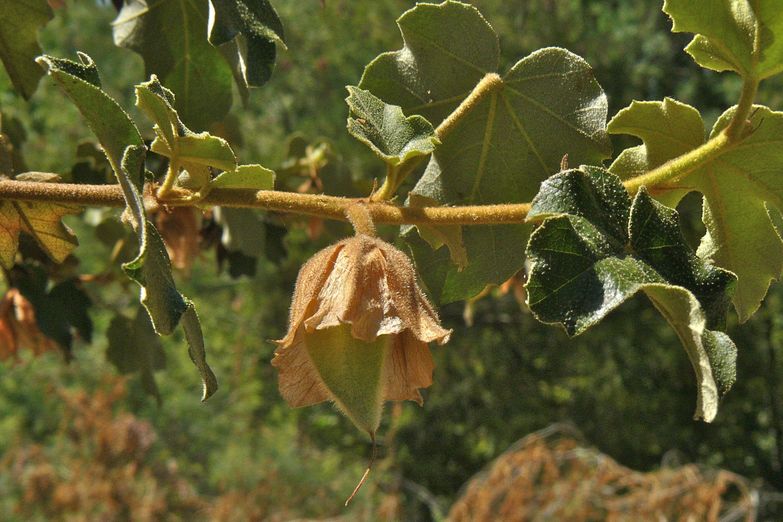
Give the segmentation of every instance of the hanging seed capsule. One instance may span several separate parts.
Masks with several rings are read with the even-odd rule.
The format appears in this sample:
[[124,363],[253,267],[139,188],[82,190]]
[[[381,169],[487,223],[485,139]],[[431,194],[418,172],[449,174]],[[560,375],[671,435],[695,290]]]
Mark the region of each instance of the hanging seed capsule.
[[441,327],[438,316],[417,284],[415,271],[408,257],[390,244],[365,234],[359,234],[320,251],[302,267],[297,281],[290,313],[288,333],[279,343],[272,364],[279,369],[279,389],[284,398],[292,407],[301,407],[331,400],[361,429],[373,435],[379,426],[383,404],[386,400],[412,400],[422,405],[423,399],[418,389],[431,386],[433,365],[428,342],[446,343],[451,332]]

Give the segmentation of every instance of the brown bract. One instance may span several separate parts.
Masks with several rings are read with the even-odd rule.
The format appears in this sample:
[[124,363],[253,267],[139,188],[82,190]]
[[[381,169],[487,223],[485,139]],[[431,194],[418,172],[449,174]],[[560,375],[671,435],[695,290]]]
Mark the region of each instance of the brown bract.
[[444,345],[452,332],[441,327],[437,314],[418,285],[412,263],[404,253],[384,241],[362,234],[339,242],[317,253],[300,269],[290,312],[288,334],[280,340],[272,364],[279,369],[279,389],[286,402],[293,407],[302,407],[333,399],[331,392],[324,383],[308,353],[305,343],[306,333],[349,324],[352,337],[369,343],[384,335],[391,335],[392,347],[383,367],[382,400],[413,400],[422,405],[423,400],[418,390],[431,385],[434,366],[428,344],[434,341]]

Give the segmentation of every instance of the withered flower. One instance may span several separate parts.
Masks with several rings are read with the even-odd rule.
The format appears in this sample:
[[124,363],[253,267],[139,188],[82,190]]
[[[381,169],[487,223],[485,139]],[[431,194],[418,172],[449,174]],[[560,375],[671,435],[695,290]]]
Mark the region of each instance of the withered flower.
[[428,346],[429,342],[447,343],[451,331],[441,327],[437,314],[416,282],[416,273],[409,258],[395,247],[370,235],[359,233],[319,252],[302,267],[296,285],[290,313],[288,334],[279,343],[272,364],[279,369],[279,389],[285,400],[293,407],[301,407],[331,400],[360,428],[374,435],[379,425],[383,403],[388,400],[412,400],[422,405],[423,399],[418,389],[431,386],[434,365]]

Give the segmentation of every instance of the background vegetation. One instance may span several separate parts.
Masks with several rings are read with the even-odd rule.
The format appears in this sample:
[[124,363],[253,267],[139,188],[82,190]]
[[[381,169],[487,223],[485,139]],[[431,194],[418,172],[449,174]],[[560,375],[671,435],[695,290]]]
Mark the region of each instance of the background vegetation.
[[[266,215],[265,249],[258,260],[229,261],[222,271],[206,234],[196,264],[180,273],[182,291],[196,300],[210,347],[210,362],[221,379],[221,392],[202,405],[197,399],[198,383],[181,338],[162,339],[167,371],[156,378],[162,402],[158,404],[137,375],[120,376],[107,359],[106,332],[116,310],[135,317],[132,292],[101,284],[100,276],[84,285],[93,302],[94,342],[76,341],[69,365],[54,351],[35,357],[26,350],[0,364],[0,518],[24,520],[63,516],[87,519],[209,518],[231,520],[334,516],[343,514],[342,501],[362,472],[370,446],[330,405],[291,411],[278,396],[270,341],[284,332],[288,302],[298,268],[307,257],[349,229],[331,224],[318,236],[319,225]],[[749,477],[760,491],[762,517],[779,515],[783,485],[783,367],[779,350],[783,334],[783,290],[777,284],[755,320],[728,331],[740,350],[737,381],[712,425],[691,421],[694,388],[691,368],[672,332],[646,301],[639,298],[584,337],[572,340],[521,312],[513,292],[498,292],[471,304],[472,326],[466,326],[463,303],[442,308],[443,321],[456,332],[449,346],[435,349],[436,376],[422,409],[410,404],[390,406],[383,428],[383,460],[347,516],[370,519],[383,517],[426,520],[447,512],[465,481],[524,435],[561,420],[573,423],[591,444],[626,466],[646,470],[690,461],[724,468]],[[252,92],[246,105],[236,104],[226,125],[212,130],[227,135],[243,159],[278,168],[283,185],[300,188],[312,166],[333,192],[366,194],[374,179],[382,177],[368,151],[345,132],[345,84],[356,84],[366,63],[380,52],[401,46],[393,20],[414,2],[397,0],[282,2],[275,3],[286,26],[289,52],[283,52],[271,83]],[[586,58],[609,97],[611,115],[634,99],[660,99],[668,95],[697,106],[712,120],[738,96],[738,80],[702,69],[681,51],[689,36],[669,33],[669,22],[656,2],[589,0],[474,1],[501,36],[505,57],[518,57],[542,46],[561,45]],[[27,169],[60,172],[77,161],[76,144],[91,137],[78,114],[45,79],[30,103],[14,95],[6,78],[0,76],[0,105],[4,131],[22,142]],[[141,58],[112,44],[109,25],[116,13],[112,5],[75,0],[60,9],[40,37],[46,53],[71,57],[77,49],[89,53],[102,70],[105,88],[126,107],[132,107],[130,86],[144,79]],[[78,252],[83,273],[105,274],[111,247],[102,242],[97,212],[86,220],[71,219],[82,243]],[[698,198],[686,198],[681,210],[694,240],[701,235]],[[780,79],[764,84],[760,102],[781,104]],[[231,276],[254,271],[255,277]]]

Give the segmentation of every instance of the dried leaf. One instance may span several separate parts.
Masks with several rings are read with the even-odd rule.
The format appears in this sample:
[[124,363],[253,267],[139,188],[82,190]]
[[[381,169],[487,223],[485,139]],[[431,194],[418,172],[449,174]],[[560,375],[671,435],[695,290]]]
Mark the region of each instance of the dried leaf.
[[29,349],[36,355],[51,351],[56,351],[58,348],[57,343],[42,333],[38,326],[34,306],[15,288],[10,288],[0,301],[0,361],[16,356],[21,349]]
[[13,266],[19,245],[19,233],[23,231],[33,236],[45,253],[57,263],[62,263],[78,244],[78,240],[71,230],[60,221],[63,216],[77,214],[81,211],[80,207],[55,203],[4,200],[0,202],[0,263],[4,268],[9,269]]

